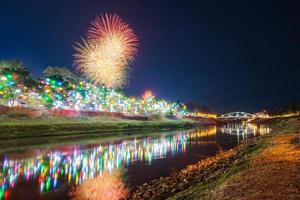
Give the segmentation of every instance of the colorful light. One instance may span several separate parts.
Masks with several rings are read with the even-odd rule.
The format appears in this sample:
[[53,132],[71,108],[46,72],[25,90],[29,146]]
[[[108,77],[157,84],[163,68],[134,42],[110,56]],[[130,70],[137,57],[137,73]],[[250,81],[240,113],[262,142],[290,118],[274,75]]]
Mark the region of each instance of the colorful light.
[[62,150],[53,151],[45,155],[39,156],[32,158],[16,160],[12,159],[5,159],[0,169],[0,198],[2,200],[5,192],[13,189],[21,178],[25,183],[34,180],[38,180],[39,188],[40,192],[42,193],[59,188],[65,181],[72,185],[78,186],[87,181],[110,173],[128,166],[135,162],[140,161],[145,162],[150,164],[153,160],[165,157],[169,155],[183,154],[194,139],[216,134],[216,127],[196,131],[184,132],[179,132],[169,135],[163,135],[158,138],[149,138],[125,140],[120,143],[114,143],[102,144],[83,150],[76,149],[67,151]]
[[143,99],[145,100],[149,98],[154,97],[154,96],[151,90],[146,90],[142,96]]
[[130,69],[128,64],[133,60],[137,50],[138,39],[129,25],[120,19],[117,15],[106,14],[96,18],[92,23],[92,25],[88,32],[88,40],[83,39],[82,44],[76,43],[78,44],[74,47],[77,53],[75,55],[75,63],[80,71],[81,71],[92,81],[94,81],[99,84],[102,84],[109,88],[121,88],[126,84],[128,75]]
[[178,116],[183,116],[187,114],[186,109],[183,104],[173,102],[169,103],[162,99],[158,99],[151,95],[146,98],[129,98],[113,89],[106,89],[104,86],[100,87],[94,84],[84,81],[80,81],[79,85],[71,85],[66,88],[59,85],[63,85],[66,83],[59,83],[50,79],[45,79],[47,80],[41,82],[42,86],[44,90],[43,100],[45,105],[50,104],[57,109],[65,109],[85,111],[117,112],[132,115],[151,115],[156,114],[160,115],[171,114]]

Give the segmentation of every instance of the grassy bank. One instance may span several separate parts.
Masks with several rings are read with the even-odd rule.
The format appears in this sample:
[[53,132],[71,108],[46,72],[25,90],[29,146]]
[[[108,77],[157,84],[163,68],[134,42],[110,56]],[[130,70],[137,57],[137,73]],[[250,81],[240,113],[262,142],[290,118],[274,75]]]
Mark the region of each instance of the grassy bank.
[[140,186],[136,191],[132,193],[129,199],[167,199],[172,200],[227,199],[299,199],[300,195],[300,175],[299,171],[300,167],[300,139],[299,135],[300,127],[300,119],[290,119],[276,120],[270,123],[274,130],[272,134],[267,135],[245,141],[235,148],[227,152],[223,152],[217,156],[200,161],[194,165],[191,165],[166,177],[162,177]]
[[62,136],[78,134],[98,133],[98,134],[111,132],[126,131],[156,130],[160,129],[171,128],[193,127],[196,123],[192,120],[178,119],[157,119],[145,121],[131,120],[127,120],[115,118],[103,117],[92,117],[74,118],[52,117],[45,117],[47,118],[30,119],[26,118],[22,119],[10,118],[5,118],[0,120],[0,139],[10,139],[26,137],[56,136]]
[[156,119],[145,121],[129,120],[107,117],[94,117],[74,118],[52,117],[33,119],[22,117],[13,117],[1,116],[0,123],[0,154],[35,147],[44,147],[48,145],[75,143],[90,143],[98,141],[103,141],[117,139],[143,136],[153,134],[160,131],[167,130],[175,130],[185,128],[191,128],[198,125],[195,121],[179,119]]

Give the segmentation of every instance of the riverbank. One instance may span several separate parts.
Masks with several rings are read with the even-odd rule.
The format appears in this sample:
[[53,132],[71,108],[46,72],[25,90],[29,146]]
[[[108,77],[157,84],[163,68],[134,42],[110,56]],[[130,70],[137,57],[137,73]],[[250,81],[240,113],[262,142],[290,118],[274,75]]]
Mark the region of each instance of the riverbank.
[[76,118],[54,117],[46,117],[44,118],[36,118],[32,119],[28,118],[13,118],[1,119],[0,124],[0,139],[9,139],[27,137],[56,136],[68,135],[73,134],[103,133],[123,131],[148,130],[154,130],[170,128],[179,128],[192,127],[199,124],[195,121],[187,119],[170,119],[162,118],[144,121],[142,120],[130,120],[122,119],[111,117],[84,117]]
[[0,154],[4,152],[6,153],[36,147],[40,147],[72,143],[90,143],[101,140],[101,141],[124,138],[136,137],[143,136],[166,130],[171,131],[169,130],[187,129],[202,125],[203,124],[189,119],[174,119],[158,118],[145,121],[139,120],[129,120],[112,117],[83,117],[77,118],[55,117],[33,118],[33,119],[25,117],[9,117],[1,115],[0,124]]
[[274,133],[257,138],[253,138],[243,142],[237,147],[231,150],[221,153],[214,157],[202,160],[179,171],[173,172],[170,176],[164,177],[154,180],[139,187],[136,191],[132,192],[128,199],[133,199],[137,200],[146,199],[170,199],[174,200],[211,199],[292,199],[300,199],[300,144],[300,119],[294,118],[289,119],[281,119],[270,122]]

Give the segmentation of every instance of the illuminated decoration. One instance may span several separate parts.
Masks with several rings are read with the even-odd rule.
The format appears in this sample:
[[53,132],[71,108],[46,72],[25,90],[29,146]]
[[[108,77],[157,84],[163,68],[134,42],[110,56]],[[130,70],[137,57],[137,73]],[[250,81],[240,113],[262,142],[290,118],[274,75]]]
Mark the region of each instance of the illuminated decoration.
[[142,98],[145,100],[149,98],[154,97],[154,96],[151,90],[146,90],[143,95]]
[[26,87],[23,83],[18,80],[18,75],[13,73],[6,73],[4,74],[0,74],[0,99],[2,99],[4,104],[8,105],[9,106],[20,106],[22,102],[27,102],[28,105],[32,106],[36,106],[42,104],[41,97],[36,88],[33,87],[31,88]]
[[229,112],[231,113],[224,114],[220,116],[218,116],[218,119],[243,119],[248,120],[255,119],[257,116],[254,115],[249,113],[243,112]]
[[194,113],[189,113],[188,116],[193,117],[199,117],[206,118],[210,118],[214,119],[218,117],[217,116],[216,114],[205,113],[198,112]]
[[10,106],[11,102],[9,102],[10,99],[14,97],[13,96],[17,95],[20,91],[20,90],[17,86],[12,74],[8,73],[9,74],[4,74],[0,76],[0,96],[2,99],[9,101],[7,102],[8,106],[9,104]]
[[265,119],[267,119],[271,117],[267,112],[265,109],[264,111],[253,114],[258,118]]
[[57,189],[67,183],[71,186],[77,186],[82,185],[85,181],[90,180],[108,173],[114,172],[116,170],[120,170],[136,162],[141,161],[150,164],[156,159],[160,159],[169,155],[184,154],[189,146],[192,145],[194,140],[202,138],[207,136],[216,134],[216,126],[195,131],[183,132],[179,131],[169,135],[163,135],[158,138],[148,138],[125,140],[120,143],[112,143],[96,145],[84,150],[77,149],[69,150],[63,149],[50,152],[44,155],[32,158],[16,160],[6,158],[0,168],[0,200],[7,199],[9,194],[21,180],[28,182],[35,180],[38,184],[40,192],[43,193]]
[[187,113],[186,107],[181,103],[168,102],[162,99],[157,99],[153,96],[149,96],[147,99],[133,97],[129,98],[113,89],[108,89],[104,86],[99,87],[95,84],[92,84],[83,80],[76,85],[72,84],[66,87],[62,87],[65,83],[62,81],[57,81],[49,78],[44,81],[41,81],[41,86],[43,89],[43,101],[46,108],[49,105],[57,109],[65,109],[85,111],[117,112],[118,112],[130,115],[150,115],[157,114],[162,115],[171,114],[177,116],[185,116]]
[[[79,81],[79,83],[75,85],[76,84],[65,83],[64,81],[47,78],[44,80],[40,80],[39,84],[40,91],[34,88],[29,88],[25,87],[21,84],[17,87],[15,82],[10,77],[12,76],[0,76],[0,99],[10,99],[7,97],[14,95],[14,99],[16,99],[20,102],[24,102],[27,106],[36,107],[43,105],[48,108],[65,109],[83,111],[114,112],[123,113],[129,115],[151,115],[155,114],[162,115],[171,114],[175,116],[184,116],[188,113],[185,106],[179,102],[168,102],[162,99],[158,99],[149,95],[146,99],[137,97],[127,97],[123,94],[111,88],[109,90],[104,86],[99,86],[95,84],[92,84],[84,80]],[[10,106],[14,106],[9,101],[5,103]]]
[[272,116],[266,114],[262,116],[263,115],[257,115],[258,117],[265,118],[286,118],[300,116],[300,112],[293,112],[289,113],[284,113],[276,115],[272,115]]
[[121,88],[126,84],[129,71],[130,72],[129,63],[134,60],[134,57],[137,51],[138,40],[132,29],[130,28],[128,24],[121,20],[117,15],[106,14],[100,17],[98,17],[91,23],[92,25],[88,31],[88,40],[82,39],[82,44],[76,43],[78,44],[74,47],[76,51],[75,58],[75,63],[80,71],[84,73],[88,78],[88,79],[97,83],[105,85],[108,88]]
[[104,86],[99,86],[81,79],[77,84],[51,78],[40,79],[38,88],[33,87],[31,88],[25,87],[23,83],[16,80],[17,76],[10,74],[3,75],[0,75],[0,99],[4,101],[1,103],[11,106],[19,106],[24,103],[27,107],[34,107],[39,108],[43,106],[49,108],[74,110],[83,111],[108,112],[118,112],[127,115],[172,115],[180,117],[188,115],[188,113],[185,105],[180,102],[167,102],[166,100],[155,98],[150,90],[146,91],[143,97],[127,97],[123,94],[111,88],[108,89]]

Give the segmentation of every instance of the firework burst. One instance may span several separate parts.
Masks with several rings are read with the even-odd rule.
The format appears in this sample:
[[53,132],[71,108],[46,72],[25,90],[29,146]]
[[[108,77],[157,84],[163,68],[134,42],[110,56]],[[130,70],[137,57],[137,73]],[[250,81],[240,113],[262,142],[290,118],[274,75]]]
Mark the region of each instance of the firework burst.
[[98,17],[92,22],[89,30],[87,40],[83,39],[82,44],[76,43],[78,44],[74,47],[76,52],[75,57],[75,63],[79,70],[83,72],[89,79],[100,84],[104,84],[106,87],[119,88],[123,86],[127,83],[128,75],[130,70],[129,63],[134,60],[137,50],[138,40],[132,29],[130,28],[128,24],[121,20],[117,15],[106,14]]

